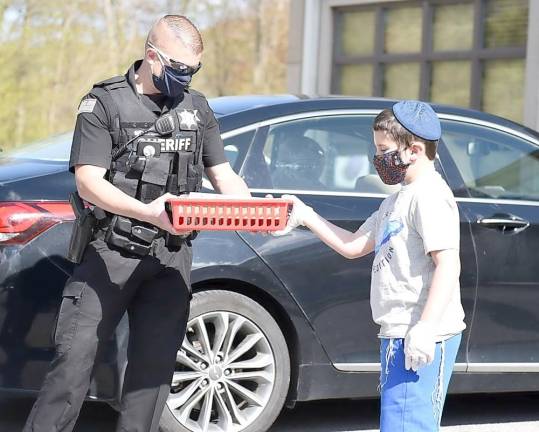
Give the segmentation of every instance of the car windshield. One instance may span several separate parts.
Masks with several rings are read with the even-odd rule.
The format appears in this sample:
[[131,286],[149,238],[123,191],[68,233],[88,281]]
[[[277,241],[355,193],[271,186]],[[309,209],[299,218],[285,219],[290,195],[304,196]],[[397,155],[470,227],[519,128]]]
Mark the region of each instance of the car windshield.
[[0,152],[0,158],[13,159],[25,159],[49,161],[66,162],[69,160],[73,132],[69,132],[49,137],[45,139],[29,143],[10,150]]

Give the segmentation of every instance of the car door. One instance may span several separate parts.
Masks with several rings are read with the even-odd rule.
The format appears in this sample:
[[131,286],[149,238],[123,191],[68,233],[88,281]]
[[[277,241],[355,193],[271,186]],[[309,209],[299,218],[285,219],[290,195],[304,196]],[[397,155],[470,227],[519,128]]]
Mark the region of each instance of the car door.
[[474,124],[473,120],[462,118],[443,119],[444,143],[462,179],[461,187],[456,186],[460,209],[470,218],[474,245],[477,255],[477,299],[468,346],[468,372],[539,372],[539,316],[537,309],[539,302],[539,144],[535,138],[489,123]]
[[[376,113],[312,115],[304,118],[278,122],[259,131],[240,173],[255,192],[276,194],[292,193],[297,195],[326,219],[353,232],[376,210],[387,195],[398,190],[399,186],[388,186],[382,183],[371,163],[374,147],[372,141],[372,123]],[[347,371],[376,371],[379,367],[378,327],[372,322],[369,298],[372,255],[356,260],[347,260],[333,251],[307,230],[299,229],[287,236],[276,238],[251,234],[241,234],[278,275],[309,319],[324,348],[336,368]],[[472,283],[467,283],[463,299],[466,311],[471,315],[475,283],[475,277]],[[470,241],[468,220],[463,219],[463,241]],[[465,347],[457,359],[465,366]]]
[[[253,191],[259,194],[272,193],[276,196],[285,193],[296,194],[325,218],[350,231],[355,231],[378,206],[387,193],[388,188],[376,179],[369,160],[372,143],[371,127],[373,115],[333,115],[311,116],[307,113],[304,118],[278,122],[259,130],[240,173]],[[307,229],[298,229],[283,238],[241,233],[246,242],[265,260],[285,285],[308,318],[328,356],[334,364],[375,363],[379,361],[379,350],[376,337],[377,329],[372,321],[369,302],[370,278],[372,256],[356,260],[347,260],[325,245]]]

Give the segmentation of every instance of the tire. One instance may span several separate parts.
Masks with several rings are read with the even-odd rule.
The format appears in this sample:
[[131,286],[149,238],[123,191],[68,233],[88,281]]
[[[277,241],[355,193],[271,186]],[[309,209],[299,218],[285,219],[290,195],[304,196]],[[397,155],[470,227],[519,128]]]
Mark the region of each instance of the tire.
[[[290,360],[287,344],[279,327],[271,315],[260,305],[248,297],[237,293],[220,290],[212,290],[193,294],[185,339],[178,356],[170,393],[160,421],[160,431],[165,432],[264,432],[271,426],[279,414],[284,404],[290,381]],[[204,329],[208,337],[204,339]]]

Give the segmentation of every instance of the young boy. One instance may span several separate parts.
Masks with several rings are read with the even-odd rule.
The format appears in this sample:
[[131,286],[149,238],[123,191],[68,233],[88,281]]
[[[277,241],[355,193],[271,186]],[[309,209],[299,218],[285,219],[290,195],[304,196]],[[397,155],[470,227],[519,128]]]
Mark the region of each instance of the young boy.
[[380,327],[379,337],[381,341],[381,432],[405,431],[409,432],[438,431],[447,389],[465,324],[460,297],[459,216],[454,196],[446,183],[434,168],[437,144],[441,134],[440,121],[430,105],[417,101],[401,101],[377,115],[373,126],[376,151],[373,163],[383,182],[387,184],[403,183],[401,190],[386,198],[380,206],[354,234],[332,224],[318,215],[295,196],[287,196],[295,202],[285,233],[300,225],[306,226],[330,247],[348,259],[356,258],[375,252],[371,283],[371,304],[373,319]]

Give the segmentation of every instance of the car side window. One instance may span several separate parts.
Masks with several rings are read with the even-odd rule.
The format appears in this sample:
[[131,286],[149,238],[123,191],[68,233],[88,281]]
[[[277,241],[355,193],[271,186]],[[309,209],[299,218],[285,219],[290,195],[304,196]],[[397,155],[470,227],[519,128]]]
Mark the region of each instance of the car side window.
[[442,138],[464,181],[472,196],[500,199],[533,200],[539,200],[539,147],[533,143],[513,135],[486,127],[482,126],[447,120],[442,125],[443,134]]
[[[225,156],[233,169],[238,173],[244,158],[247,153],[256,130],[252,130],[223,139],[223,141]],[[205,173],[203,175],[203,187],[210,191],[214,190],[212,185],[207,177]]]
[[255,132],[256,131],[252,130],[243,133],[226,138],[223,141],[225,155],[231,166],[235,171],[238,171],[242,161],[246,154],[250,145]]
[[270,126],[264,140],[252,147],[242,170],[242,175],[251,188],[272,189],[286,191],[319,191],[388,193],[388,187],[381,182],[371,162],[374,151],[372,132],[373,115],[329,115],[285,122]]

